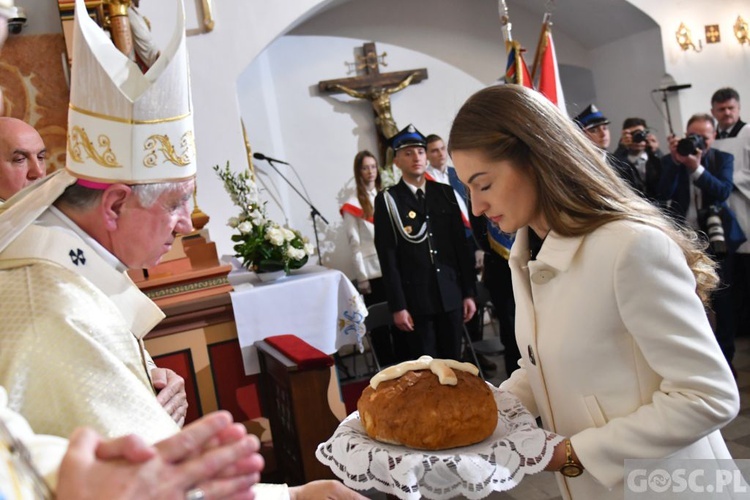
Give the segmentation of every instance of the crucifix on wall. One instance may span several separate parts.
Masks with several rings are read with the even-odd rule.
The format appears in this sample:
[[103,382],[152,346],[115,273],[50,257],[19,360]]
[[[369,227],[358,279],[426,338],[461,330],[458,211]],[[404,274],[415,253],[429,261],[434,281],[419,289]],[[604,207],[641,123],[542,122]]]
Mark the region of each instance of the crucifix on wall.
[[387,140],[398,132],[398,128],[392,115],[390,96],[395,93],[400,91],[412,84],[418,83],[428,78],[426,68],[385,73],[380,73],[379,66],[382,62],[382,58],[378,56],[374,42],[370,42],[363,45],[363,56],[358,58],[360,64],[356,67],[363,73],[355,77],[323,81],[319,81],[319,90],[328,94],[345,93],[353,97],[370,101],[375,117],[375,121],[378,132],[378,140],[381,160],[388,168],[391,162],[386,160]]

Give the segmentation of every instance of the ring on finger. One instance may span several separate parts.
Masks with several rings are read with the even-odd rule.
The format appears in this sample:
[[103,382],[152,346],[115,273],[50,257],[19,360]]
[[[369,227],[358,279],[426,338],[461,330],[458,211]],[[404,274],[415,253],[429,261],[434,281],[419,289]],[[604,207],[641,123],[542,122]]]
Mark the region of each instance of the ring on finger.
[[192,488],[186,492],[186,500],[203,500],[207,497],[205,493],[202,489],[198,488]]

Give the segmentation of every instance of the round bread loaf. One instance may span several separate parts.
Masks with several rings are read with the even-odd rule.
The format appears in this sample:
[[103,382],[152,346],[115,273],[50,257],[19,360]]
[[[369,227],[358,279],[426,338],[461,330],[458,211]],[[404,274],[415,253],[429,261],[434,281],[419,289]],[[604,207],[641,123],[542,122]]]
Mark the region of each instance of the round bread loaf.
[[371,438],[387,443],[427,450],[439,450],[464,446],[480,442],[492,434],[497,425],[498,411],[492,392],[484,380],[469,372],[455,369],[455,386],[441,383],[439,377],[429,369],[406,371],[395,379],[379,381],[374,389],[372,384],[367,386],[358,401],[357,407],[363,427]]

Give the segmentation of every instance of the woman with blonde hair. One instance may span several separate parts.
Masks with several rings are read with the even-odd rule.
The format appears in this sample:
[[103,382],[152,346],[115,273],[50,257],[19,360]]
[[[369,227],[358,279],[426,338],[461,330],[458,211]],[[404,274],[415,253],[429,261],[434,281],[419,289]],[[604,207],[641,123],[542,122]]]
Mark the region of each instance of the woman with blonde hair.
[[624,498],[625,459],[694,458],[731,458],[719,430],[736,416],[740,406],[737,387],[708,322],[704,306],[717,282],[714,266],[695,233],[680,228],[627,187],[573,122],[540,94],[520,86],[506,85],[480,90],[463,105],[452,126],[449,147],[458,176],[469,187],[474,215],[484,215],[506,233],[517,233],[510,258],[516,309],[516,337],[522,357],[518,369],[499,387],[516,395],[533,414],[541,416],[544,427],[566,438],[555,449],[547,470],[559,471],[557,479],[564,498],[585,499]]

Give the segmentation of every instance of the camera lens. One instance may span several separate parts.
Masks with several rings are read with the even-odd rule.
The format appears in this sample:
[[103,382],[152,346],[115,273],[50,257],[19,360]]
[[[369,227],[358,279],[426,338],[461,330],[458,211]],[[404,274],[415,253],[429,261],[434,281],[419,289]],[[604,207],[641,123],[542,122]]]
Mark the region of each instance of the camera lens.
[[705,150],[705,141],[703,137],[695,134],[691,134],[684,138],[679,141],[677,145],[677,151],[680,155],[685,156],[696,154],[698,150]]
[[647,132],[644,130],[637,130],[632,133],[632,142],[635,143],[641,143],[646,141]]
[[726,253],[726,246],[725,235],[720,216],[720,209],[716,206],[709,207],[708,215],[706,219],[706,227],[705,231],[708,237],[710,246],[715,253]]

